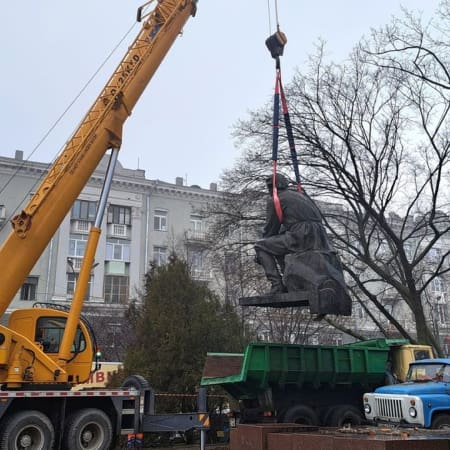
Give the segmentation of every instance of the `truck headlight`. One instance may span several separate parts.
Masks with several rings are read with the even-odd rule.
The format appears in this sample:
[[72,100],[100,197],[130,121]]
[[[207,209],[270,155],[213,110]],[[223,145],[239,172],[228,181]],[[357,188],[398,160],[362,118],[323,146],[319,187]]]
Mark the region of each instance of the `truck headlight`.
[[415,407],[410,407],[409,410],[409,414],[412,418],[416,418],[417,416],[417,411]]
[[369,404],[367,403],[365,403],[364,406],[364,410],[366,414],[370,414],[371,412],[371,408]]

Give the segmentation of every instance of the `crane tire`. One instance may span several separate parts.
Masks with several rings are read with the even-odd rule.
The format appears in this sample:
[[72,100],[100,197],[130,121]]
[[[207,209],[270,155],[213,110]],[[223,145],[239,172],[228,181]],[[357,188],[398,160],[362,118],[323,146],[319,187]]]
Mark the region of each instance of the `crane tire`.
[[103,411],[95,408],[85,408],[77,411],[69,416],[65,426],[63,438],[63,448],[74,450],[108,450],[112,444],[113,434],[111,421]]
[[55,435],[53,425],[49,418],[42,412],[35,410],[19,411],[4,419],[1,424],[0,439],[0,448],[6,450],[15,450],[29,447],[38,450],[45,450],[53,448]]
[[139,391],[146,390],[144,389],[148,389],[151,387],[149,383],[143,376],[137,375],[131,375],[126,378],[122,384],[122,388],[134,388]]
[[319,425],[319,418],[316,412],[311,408],[305,405],[297,405],[288,409],[283,418],[283,423],[294,423],[308,425]]

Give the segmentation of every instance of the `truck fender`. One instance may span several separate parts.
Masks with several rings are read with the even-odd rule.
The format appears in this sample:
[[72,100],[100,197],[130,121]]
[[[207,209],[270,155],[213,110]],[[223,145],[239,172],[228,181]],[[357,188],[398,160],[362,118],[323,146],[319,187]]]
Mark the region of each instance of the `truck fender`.
[[295,405],[287,410],[283,417],[282,422],[287,423],[294,423],[308,425],[319,425],[319,418],[317,414],[311,407],[304,405]]

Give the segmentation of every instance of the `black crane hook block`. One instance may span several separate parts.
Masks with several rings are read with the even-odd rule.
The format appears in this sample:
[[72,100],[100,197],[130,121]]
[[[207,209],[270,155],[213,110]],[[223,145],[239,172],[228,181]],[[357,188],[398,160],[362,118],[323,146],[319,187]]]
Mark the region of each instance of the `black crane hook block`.
[[284,46],[287,42],[286,35],[282,31],[278,30],[277,32],[266,39],[265,43],[270,52],[272,57],[276,59],[277,58],[283,55]]

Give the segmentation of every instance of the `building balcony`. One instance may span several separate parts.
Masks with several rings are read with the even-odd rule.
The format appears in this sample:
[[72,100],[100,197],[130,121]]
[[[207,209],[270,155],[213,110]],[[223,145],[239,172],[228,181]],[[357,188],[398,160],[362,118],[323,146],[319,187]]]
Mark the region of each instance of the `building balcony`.
[[207,234],[205,231],[193,230],[187,230],[186,234],[186,238],[188,242],[193,243],[205,244],[208,240]]
[[82,234],[88,234],[92,225],[91,222],[83,220],[72,220],[71,223],[71,233],[77,234],[81,233]]
[[202,269],[197,269],[191,268],[190,272],[193,279],[199,281],[205,281],[209,282],[212,278],[212,274],[210,270]]
[[130,227],[126,225],[122,224],[115,224],[111,223],[107,225],[107,233],[108,237],[115,237],[125,239],[130,239]]
[[77,272],[81,271],[80,270],[83,259],[82,257],[74,257],[70,256],[67,258],[67,262],[70,269],[70,271]]

